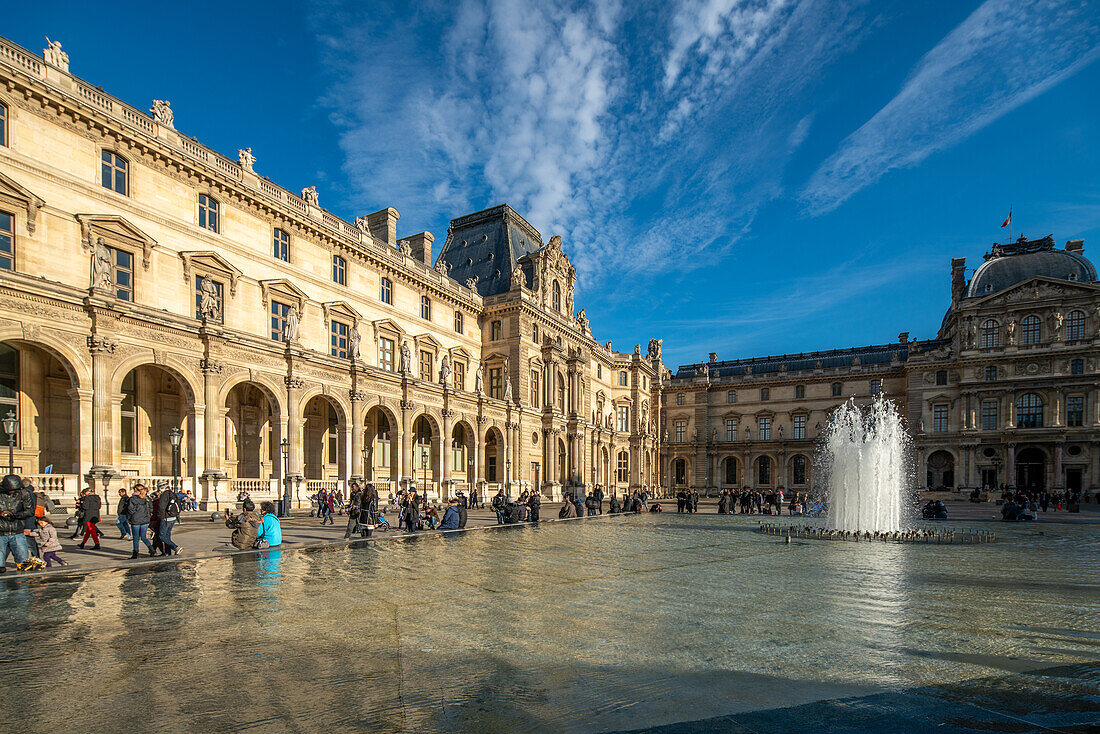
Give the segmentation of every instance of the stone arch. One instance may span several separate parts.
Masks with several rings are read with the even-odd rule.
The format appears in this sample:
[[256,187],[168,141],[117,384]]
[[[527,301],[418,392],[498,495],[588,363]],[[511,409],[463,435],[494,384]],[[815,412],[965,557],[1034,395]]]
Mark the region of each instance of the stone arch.
[[230,477],[241,478],[268,478],[283,475],[283,460],[278,448],[282,433],[283,412],[278,392],[273,391],[269,384],[248,378],[246,370],[243,379],[226,381],[219,404],[219,411],[222,415],[219,448],[224,453],[223,466]]
[[955,486],[955,471],[956,459],[953,453],[944,449],[938,449],[930,453],[926,461],[927,473],[926,479],[928,488],[946,487],[951,488]]
[[1048,455],[1044,450],[1036,446],[1026,446],[1017,450],[1014,461],[1015,475],[1016,488],[1030,492],[1046,489],[1046,475]]
[[346,479],[348,426],[347,409],[333,396],[325,394],[318,389],[311,392],[310,396],[300,401],[302,440],[303,472],[307,480],[318,480],[336,478]]
[[798,453],[791,456],[788,460],[788,470],[786,474],[787,482],[788,487],[796,491],[802,491],[809,487],[812,483],[812,463],[809,457],[804,454]]
[[197,455],[202,439],[197,430],[197,394],[187,375],[174,365],[152,362],[146,357],[136,356],[117,364],[111,378],[111,394],[120,398],[115,400],[111,422],[115,442],[113,463],[125,473],[142,477],[172,476],[175,472],[174,455],[170,433],[178,429],[184,432],[179,451],[179,476],[190,476],[198,473]]
[[484,477],[487,483],[504,485],[505,452],[504,435],[501,429],[493,423],[485,431],[482,449],[484,455],[482,465]]
[[184,396],[191,404],[202,403],[202,381],[191,369],[172,356],[163,361],[157,361],[152,354],[145,353],[138,353],[115,364],[110,380],[112,394],[117,396],[121,391],[121,383],[132,370],[145,366],[156,367],[172,375],[181,385],[185,392]]
[[740,463],[736,457],[732,456],[727,456],[722,462],[720,477],[722,485],[729,486],[735,486],[740,485]]
[[473,485],[475,479],[474,474],[474,453],[476,449],[476,433],[471,424],[465,420],[457,420],[452,428],[448,449],[452,452],[451,461],[451,477],[453,481],[462,484]]
[[768,454],[763,454],[754,458],[752,467],[753,475],[753,485],[757,487],[772,487],[778,485],[777,466],[775,458]]
[[412,449],[412,461],[411,474],[414,486],[423,493],[430,491],[439,479],[441,472],[440,462],[442,445],[441,422],[429,412],[422,412],[413,418],[411,423],[412,431],[410,438]]
[[[52,465],[54,473],[82,473],[82,469],[91,465],[91,442],[81,442],[82,434],[91,435],[91,391],[85,388],[86,398],[81,400],[81,387],[90,388],[91,378],[82,360],[72,361],[70,357],[77,357],[67,345],[46,335],[25,340],[20,329],[2,331],[11,335],[2,338],[4,364],[0,370],[0,417],[11,410],[19,420],[13,456],[13,466],[19,473],[39,474]],[[68,378],[69,388],[58,384],[61,378]],[[6,442],[8,436],[0,431],[0,440]],[[82,423],[90,427],[86,432],[79,429]]]
[[284,421],[287,414],[286,397],[286,388],[268,375],[243,368],[231,373],[222,379],[218,392],[218,403],[220,407],[225,405],[231,391],[237,386],[244,383],[250,383],[263,391],[267,399],[272,402],[275,416]]
[[[384,403],[378,403],[367,407],[363,421],[363,445],[365,450],[363,457],[352,457],[354,461],[362,463],[363,474],[366,480],[375,484],[386,483],[391,491],[395,488],[399,479],[398,469],[401,443],[400,436],[401,424],[396,411],[390,406]],[[383,488],[375,486],[381,492]]]
[[11,342],[16,346],[24,344],[38,348],[48,353],[59,361],[66,371],[74,388],[91,388],[92,384],[91,366],[86,354],[79,351],[63,340],[56,338],[50,331],[40,331],[25,336],[25,330],[16,325],[6,328],[0,327],[0,342]]
[[690,486],[692,482],[691,467],[691,461],[689,457],[681,456],[673,458],[670,464],[670,485],[674,487],[683,487]]

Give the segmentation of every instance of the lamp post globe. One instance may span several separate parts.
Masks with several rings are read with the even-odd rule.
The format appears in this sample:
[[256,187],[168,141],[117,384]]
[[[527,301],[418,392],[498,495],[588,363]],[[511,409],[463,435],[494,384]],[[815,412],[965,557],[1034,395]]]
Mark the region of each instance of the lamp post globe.
[[169,432],[169,438],[172,449],[172,453],[173,459],[172,466],[174,486],[175,491],[179,491],[180,461],[180,451],[183,434],[183,431],[177,427],[173,427]]
[[10,409],[2,420],[4,430],[7,435],[7,439],[9,448],[8,474],[14,474],[14,447],[19,424],[19,421],[14,412]]

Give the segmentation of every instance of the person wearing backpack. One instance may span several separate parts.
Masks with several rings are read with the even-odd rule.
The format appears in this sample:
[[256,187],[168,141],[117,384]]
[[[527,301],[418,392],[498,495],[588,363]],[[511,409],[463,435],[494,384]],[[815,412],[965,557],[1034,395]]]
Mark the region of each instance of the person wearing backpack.
[[100,520],[101,501],[97,494],[91,489],[85,489],[79,502],[80,506],[83,510],[83,536],[79,548],[84,549],[86,543],[90,537],[93,542],[93,550],[100,550],[100,540],[97,525]]
[[128,497],[125,511],[129,525],[132,538],[133,548],[131,559],[139,558],[139,544],[144,543],[150,556],[156,554],[148,537],[148,530],[151,519],[151,504],[147,494],[147,488],[142,484],[138,484],[133,487],[133,494]]
[[174,543],[171,538],[171,532],[174,525],[179,520],[180,508],[179,501],[175,492],[171,491],[168,480],[159,480],[156,485],[160,493],[157,501],[159,522],[158,535],[164,547],[164,555],[170,554],[179,555],[182,551],[182,547]]
[[504,524],[504,511],[506,503],[506,500],[503,489],[499,489],[498,494],[492,498],[491,505],[496,514],[498,524]]

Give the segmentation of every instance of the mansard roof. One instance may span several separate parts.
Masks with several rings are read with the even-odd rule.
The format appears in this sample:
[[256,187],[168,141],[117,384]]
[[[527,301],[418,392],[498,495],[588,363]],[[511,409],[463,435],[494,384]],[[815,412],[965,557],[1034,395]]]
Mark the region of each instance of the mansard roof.
[[511,274],[517,262],[523,257],[539,250],[543,246],[541,234],[506,203],[454,219],[449,224],[447,238],[438,257],[448,264],[450,277],[463,284],[471,277],[477,277],[475,288],[482,297],[507,293],[511,288]]
[[[980,298],[999,292],[1036,276],[1040,276],[1085,283],[1097,282],[1096,268],[1083,255],[1080,241],[1068,242],[1065,250],[1056,250],[1053,236],[1049,235],[1043,238],[1028,241],[1023,235],[1016,242],[1004,244],[994,243],[991,251],[984,256],[985,261],[976,271],[970,282],[967,292],[968,298]],[[1071,244],[1078,248],[1071,250]]]
[[929,348],[934,342],[901,342],[878,345],[752,358],[681,365],[672,379],[690,379],[696,377],[700,369],[708,369],[712,379],[718,378],[792,371],[851,367],[857,357],[860,364],[889,364],[894,361],[906,362],[911,348],[919,351]]

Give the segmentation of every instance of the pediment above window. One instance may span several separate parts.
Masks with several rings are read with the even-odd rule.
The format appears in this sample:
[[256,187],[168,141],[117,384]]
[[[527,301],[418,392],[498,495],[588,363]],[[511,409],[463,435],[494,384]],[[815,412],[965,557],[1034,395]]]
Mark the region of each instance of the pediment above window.
[[404,337],[406,333],[404,329],[401,328],[399,324],[391,319],[386,318],[373,321],[372,324],[376,338],[383,333],[399,337]]
[[472,358],[470,354],[464,347],[459,346],[457,347],[453,347],[447,350],[452,360],[459,359],[468,361]]
[[262,298],[265,310],[270,310],[272,300],[278,300],[296,307],[301,315],[307,300],[307,295],[287,279],[260,280]]
[[81,227],[82,242],[86,252],[91,252],[95,242],[101,238],[109,245],[120,245],[142,251],[142,268],[148,270],[151,263],[151,255],[156,242],[137,227],[118,215],[77,214],[76,217]]
[[345,321],[353,326],[357,326],[360,315],[352,306],[345,301],[331,301],[322,304],[324,314],[326,331],[331,330],[331,323],[333,319]]
[[230,295],[236,296],[239,281],[243,273],[224,258],[213,251],[191,251],[179,253],[180,258],[183,262],[183,273],[185,282],[192,283],[193,275],[200,274],[209,274],[216,278],[220,277],[230,283]]
[[441,348],[441,343],[429,334],[421,334],[413,337],[414,344],[418,350],[426,350],[438,352]]
[[38,210],[45,205],[45,201],[6,175],[0,173],[0,203],[4,203],[14,207],[24,208],[26,212],[26,226],[28,233],[33,233],[35,229]]

